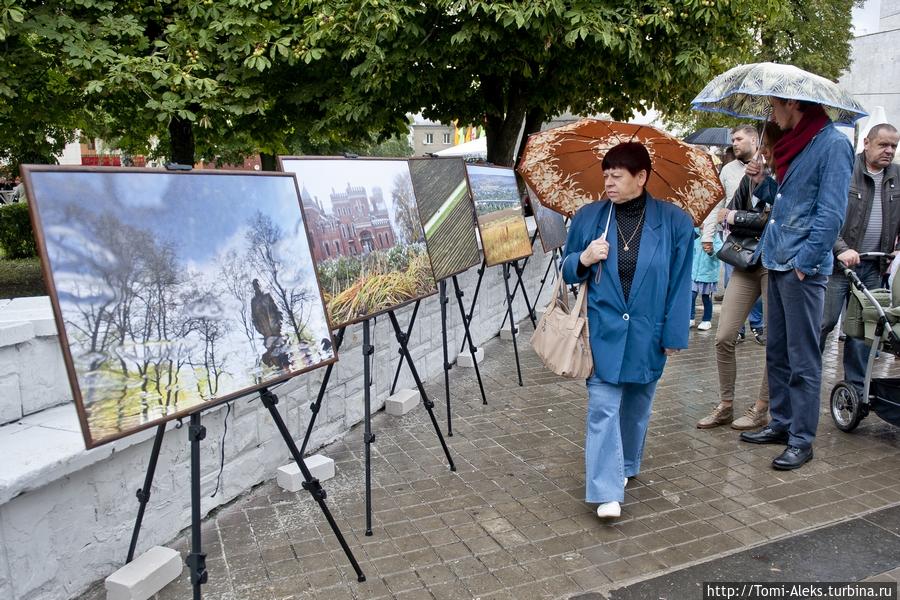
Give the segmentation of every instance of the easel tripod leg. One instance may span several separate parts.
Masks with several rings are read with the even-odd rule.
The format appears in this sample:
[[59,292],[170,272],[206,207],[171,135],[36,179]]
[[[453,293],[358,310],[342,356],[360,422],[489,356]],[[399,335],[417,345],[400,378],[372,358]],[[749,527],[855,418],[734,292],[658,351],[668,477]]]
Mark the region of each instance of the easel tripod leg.
[[366,525],[365,536],[372,536],[372,504],[371,481],[371,446],[375,438],[371,430],[370,390],[371,386],[370,357],[374,352],[374,348],[370,343],[370,321],[366,319],[363,323],[363,344],[362,348],[364,371],[363,383],[364,393],[364,435],[365,455]]
[[[317,418],[332,371],[334,367],[334,363],[330,363],[326,368],[320,388],[316,399],[314,403],[310,405],[310,409],[313,413],[308,424],[300,450],[301,456],[305,454],[308,443]],[[342,327],[338,331],[335,337],[335,352],[339,350],[343,341],[346,328]]]
[[[395,393],[401,369],[405,359],[402,354],[397,366],[390,390],[391,396]],[[416,300],[407,328],[406,335],[410,336],[416,319],[421,300]]]
[[362,582],[366,579],[360,567],[325,502],[327,496],[318,479],[313,478],[303,458],[302,454],[295,443],[277,408],[278,397],[273,393],[265,388],[259,392],[263,405],[267,408],[274,422],[304,478],[303,486],[318,504],[338,541],[357,575],[358,581]]
[[472,338],[469,324],[466,319],[466,315],[463,300],[463,293],[459,285],[456,275],[453,276],[454,289],[464,328],[464,344],[468,343],[470,353],[482,399],[483,405],[487,405],[486,397],[477,359],[477,349]]
[[510,275],[510,268],[509,263],[504,263],[503,268],[503,275],[507,298],[507,314],[509,319],[516,364],[519,385],[523,387],[523,382],[521,373],[521,369],[516,337],[517,331],[513,314],[513,310],[512,306],[514,299],[510,291],[509,281]]
[[428,398],[425,390],[408,350],[407,343],[407,339],[400,327],[395,314],[390,310],[388,314],[393,326],[395,334],[402,351],[406,356],[406,360],[414,380],[421,396],[423,404],[428,413],[438,438],[444,451],[446,457],[451,471],[455,471],[456,469],[448,447],[439,427],[438,423],[433,411],[434,403]]
[[139,507],[126,560],[126,564],[133,560],[145,510],[150,497],[152,484],[165,431],[165,425],[158,425],[147,470],[142,488],[137,490],[136,495],[139,502]]
[[[466,324],[470,326],[474,312],[483,278],[486,268],[486,261],[483,260],[479,269],[477,270],[478,276],[477,282],[468,314],[463,313],[463,319]],[[465,339],[459,350],[460,354],[465,348]]]
[[205,438],[206,430],[201,424],[200,413],[198,412],[191,415],[188,429],[191,457],[191,552],[186,559],[186,563],[189,568],[194,600],[201,600],[201,586],[208,581],[208,573],[206,569],[206,554],[202,552],[201,535],[200,463],[200,442]]
[[533,306],[529,299],[523,277],[524,267],[519,265],[518,261],[514,261],[513,266],[516,272],[517,280],[517,287],[521,288],[522,293],[528,312],[528,316],[531,321],[534,328],[537,326],[535,315],[535,311]]
[[440,295],[439,299],[441,316],[442,348],[443,352],[443,366],[445,390],[445,398],[447,417],[448,437],[452,437],[452,423],[450,393],[449,374],[451,368],[448,355],[447,316],[447,304],[449,300],[447,296],[447,284],[445,279],[439,282]]

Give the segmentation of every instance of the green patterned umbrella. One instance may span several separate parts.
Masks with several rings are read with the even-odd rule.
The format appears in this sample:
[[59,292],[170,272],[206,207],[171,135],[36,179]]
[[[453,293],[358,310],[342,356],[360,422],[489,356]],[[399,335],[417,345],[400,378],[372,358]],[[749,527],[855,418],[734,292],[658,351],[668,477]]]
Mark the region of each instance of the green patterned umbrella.
[[830,80],[790,65],[766,62],[736,66],[711,80],[692,102],[692,108],[698,110],[725,113],[736,117],[766,120],[770,110],[767,98],[773,96],[784,99],[803,100],[822,104],[832,121],[850,125],[867,114],[861,105],[845,90]]

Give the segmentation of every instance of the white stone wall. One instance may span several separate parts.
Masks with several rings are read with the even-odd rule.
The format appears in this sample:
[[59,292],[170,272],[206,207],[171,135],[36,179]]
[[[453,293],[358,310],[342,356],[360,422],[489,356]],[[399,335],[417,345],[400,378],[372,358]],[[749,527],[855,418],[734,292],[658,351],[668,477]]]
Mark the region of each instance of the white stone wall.
[[900,0],[882,0],[878,32],[856,37],[852,42],[850,69],[840,78],[839,83],[852,93],[868,112],[872,112],[879,106],[883,107],[889,122],[900,127]]
[[[154,431],[146,431],[85,452],[71,401],[0,427],[0,577],[0,599],[51,600],[71,598],[123,565],[137,507],[134,492],[141,487]],[[203,514],[275,475],[275,470],[289,460],[289,454],[262,403],[245,399],[235,402],[228,420],[222,490],[216,498],[208,498],[216,483],[225,413],[224,405],[202,413],[208,436],[201,444]],[[0,349],[0,398],[9,393],[18,400],[0,404],[8,416],[48,406],[70,397],[55,338],[38,336]],[[186,429],[177,430],[169,423],[137,552],[171,540],[190,523],[189,452]],[[363,418],[362,389],[361,325],[349,327],[309,449],[314,450],[339,437]],[[409,345],[422,378],[435,378],[442,370],[440,313],[437,295],[423,301]],[[324,368],[278,387],[281,413],[296,440],[302,439]],[[502,320],[505,295],[501,267],[492,267],[485,274],[472,328],[477,344],[497,335]],[[373,410],[383,407],[399,356],[387,315],[378,318],[373,330],[374,356]],[[536,254],[525,270],[529,296],[533,299],[550,256],[541,253]],[[461,345],[463,332],[451,285],[448,309],[451,357]],[[459,277],[467,306],[475,287],[475,268]],[[521,295],[513,306],[519,321],[526,315]],[[411,305],[397,314],[404,326],[411,312]],[[407,370],[402,370],[401,387],[413,385]],[[549,289],[542,294],[542,306],[549,296]]]

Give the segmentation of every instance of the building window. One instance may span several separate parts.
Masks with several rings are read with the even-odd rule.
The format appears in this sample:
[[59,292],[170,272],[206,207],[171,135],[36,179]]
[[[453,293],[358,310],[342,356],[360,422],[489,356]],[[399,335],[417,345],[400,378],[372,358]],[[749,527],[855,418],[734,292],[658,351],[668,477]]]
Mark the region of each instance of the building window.
[[451,144],[451,133],[447,132],[443,134],[443,143],[446,144]]
[[324,242],[322,243],[326,256],[326,257],[330,257],[330,253],[328,244],[326,243],[328,242]]
[[335,251],[337,255],[341,254],[341,246],[339,241],[334,241]]
[[425,139],[424,143],[427,144],[433,144],[434,142],[434,134],[432,133],[426,133],[425,135]]

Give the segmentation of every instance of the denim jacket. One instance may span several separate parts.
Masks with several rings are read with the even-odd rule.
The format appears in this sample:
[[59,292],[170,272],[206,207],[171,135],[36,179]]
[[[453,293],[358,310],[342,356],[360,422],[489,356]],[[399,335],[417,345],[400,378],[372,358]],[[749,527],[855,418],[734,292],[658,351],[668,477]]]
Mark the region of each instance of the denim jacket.
[[833,267],[832,249],[845,217],[849,187],[853,167],[854,155],[850,140],[832,124],[827,124],[793,160],[782,182],[778,185],[769,177],[756,189],[756,197],[773,205],[768,224],[759,245],[763,264],[768,270],[783,271],[797,269],[807,275],[831,275]]

